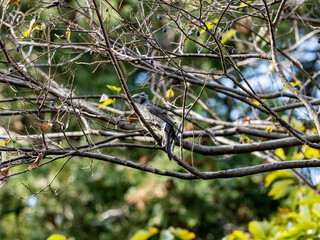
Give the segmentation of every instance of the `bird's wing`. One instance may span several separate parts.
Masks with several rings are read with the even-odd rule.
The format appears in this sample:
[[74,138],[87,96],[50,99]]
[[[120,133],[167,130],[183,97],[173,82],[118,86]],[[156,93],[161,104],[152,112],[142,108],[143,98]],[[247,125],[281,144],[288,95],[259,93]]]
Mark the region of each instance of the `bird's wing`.
[[149,104],[147,106],[146,104],[146,109],[152,114],[159,118],[165,122],[171,125],[171,126],[176,128],[176,127],[173,121],[169,117],[165,111],[156,106]]

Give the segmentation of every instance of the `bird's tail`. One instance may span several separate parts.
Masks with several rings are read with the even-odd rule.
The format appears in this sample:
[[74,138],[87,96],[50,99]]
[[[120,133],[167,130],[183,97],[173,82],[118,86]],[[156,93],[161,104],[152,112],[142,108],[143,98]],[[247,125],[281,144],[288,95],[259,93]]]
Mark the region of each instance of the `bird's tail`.
[[173,159],[172,158],[172,150],[171,148],[172,142],[176,140],[177,138],[176,134],[175,133],[174,129],[171,125],[170,128],[169,127],[167,134],[168,132],[167,137],[167,144],[166,149],[169,160]]

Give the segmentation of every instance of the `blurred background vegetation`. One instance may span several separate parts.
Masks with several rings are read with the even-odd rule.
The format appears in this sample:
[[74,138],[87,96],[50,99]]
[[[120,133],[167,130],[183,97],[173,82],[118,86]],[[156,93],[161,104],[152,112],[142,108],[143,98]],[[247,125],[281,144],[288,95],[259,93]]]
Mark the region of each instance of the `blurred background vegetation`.
[[[188,181],[159,176],[120,166],[78,158],[72,158],[57,176],[52,185],[39,194],[34,195],[53,179],[64,162],[56,161],[49,165],[12,178],[0,188],[0,239],[47,239],[51,234],[59,233],[70,239],[128,239],[140,230],[154,227],[159,229],[182,228],[195,233],[197,239],[221,239],[231,233],[226,239],[249,239],[248,230],[255,239],[272,239],[274,232],[285,229],[288,224],[283,217],[291,213],[290,219],[295,223],[301,216],[299,210],[304,206],[304,216],[310,216],[308,228],[301,227],[285,239],[312,239],[319,239],[319,227],[311,224],[320,218],[317,204],[318,198],[311,190],[304,186],[290,174],[283,172],[271,175],[271,181],[281,181],[291,179],[277,186],[265,183],[266,174],[230,179],[220,179],[207,181],[199,180]],[[82,55],[72,67],[73,71],[69,71],[70,65],[57,68],[55,81],[66,86],[73,84],[77,95],[88,95],[114,94],[105,84],[120,86],[112,64],[100,64],[105,58],[96,53],[92,54],[88,51]],[[176,163],[168,160],[166,154],[153,151],[127,148],[108,149],[101,152],[117,157],[143,163],[149,163],[162,169],[180,170]],[[204,170],[218,170],[258,164],[261,160],[249,154],[230,156],[223,160],[219,157],[194,155],[198,169]],[[225,97],[211,92],[212,106],[222,119],[236,120],[239,116],[252,114],[250,108]],[[18,4],[9,6],[8,11],[14,12],[19,4],[19,11],[28,13],[25,25],[19,27],[22,34],[30,26],[26,23],[38,15],[41,21],[46,22],[56,14],[56,7],[43,13],[41,8],[45,3],[38,1],[21,0]],[[143,91],[150,93],[148,84],[144,87],[140,84],[148,79],[148,74],[125,62],[120,62],[131,91]],[[163,31],[166,22],[156,15],[152,16],[152,25],[159,40],[168,49],[173,48],[178,36],[174,33],[179,30],[166,25],[168,32]],[[27,131],[31,134],[36,132],[32,120],[22,117],[3,117],[1,121],[15,131]],[[196,57],[181,61],[183,65],[189,65],[208,71],[213,67],[219,68],[219,59],[203,59],[199,61]],[[138,1],[121,1],[121,13],[136,24],[135,18],[141,21],[137,8]],[[294,43],[294,32],[288,32],[294,22],[287,21],[279,25],[279,46]],[[108,30],[119,25],[119,20],[107,4],[103,4],[104,16]],[[67,9],[61,8],[60,16],[67,20],[74,21],[85,28],[89,28],[87,20],[83,20]],[[53,59],[57,63],[78,54],[78,51],[62,49],[56,52]],[[301,60],[306,70],[310,72],[319,70],[318,57]],[[249,68],[240,68],[246,76],[254,81],[256,76],[252,69],[258,69],[267,64],[263,60]],[[1,98],[15,96],[15,92],[8,86],[0,84]],[[229,50],[244,51],[249,47],[239,41],[228,45]],[[319,48],[312,44],[317,40],[313,37],[311,47],[300,50],[304,54],[316,55]],[[186,52],[198,53],[198,46],[190,41],[185,46]],[[63,34],[67,26],[57,17],[55,27],[62,29],[56,34]],[[305,8],[296,10],[301,14],[317,5],[312,1],[306,1]],[[71,33],[71,42],[87,38],[86,34]],[[10,53],[18,59],[20,54],[15,51],[15,44],[8,40]],[[235,35],[240,39],[251,42],[250,35],[238,31]],[[86,1],[65,0],[64,2],[78,8]],[[277,197],[270,193],[274,186],[273,192],[281,192],[288,188],[293,190]],[[4,28],[0,30],[2,39],[9,39],[8,30]],[[34,56],[41,56],[44,50],[40,47],[34,47]],[[298,29],[301,35],[307,34],[308,30],[302,24]],[[0,66],[1,70],[7,71],[9,66],[2,62]],[[302,195],[310,200],[305,202],[296,199]],[[123,102],[119,101],[115,105],[120,109],[124,108]],[[131,42],[134,33],[124,33]],[[77,124],[71,122],[69,128],[77,129]],[[294,148],[288,155],[298,152],[301,148]],[[26,97],[29,93],[24,89],[18,88]],[[202,111],[201,106],[195,106],[194,112]],[[147,49],[146,45],[142,42],[138,49]],[[111,38],[116,38],[118,33],[111,31]],[[312,12],[312,17],[320,17],[318,13]],[[194,87],[194,91],[199,92],[202,87]],[[116,7],[119,1],[110,1]],[[74,139],[79,145],[83,139]],[[21,166],[16,171],[22,170],[27,166]],[[230,103],[234,112],[230,115]],[[64,41],[56,38],[51,38],[58,42]],[[45,33],[38,31],[38,37]],[[45,118],[49,119],[51,114],[46,114]],[[187,152],[185,159],[191,159]],[[255,28],[260,28],[257,21]],[[157,235],[151,239],[158,239]],[[164,13],[159,10],[160,15]]]

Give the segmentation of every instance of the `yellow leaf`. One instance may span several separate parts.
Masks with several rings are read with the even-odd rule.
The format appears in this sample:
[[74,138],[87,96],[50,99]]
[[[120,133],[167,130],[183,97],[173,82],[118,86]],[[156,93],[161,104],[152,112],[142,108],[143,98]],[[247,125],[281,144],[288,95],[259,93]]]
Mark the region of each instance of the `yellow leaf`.
[[190,240],[195,238],[196,237],[195,233],[191,232],[190,233],[187,229],[177,228],[170,227],[170,229],[169,229],[172,234],[182,240]]
[[6,140],[0,143],[0,146],[4,145],[10,142],[11,140],[12,139],[7,139],[9,140]]
[[[246,1],[246,2],[245,4],[244,2],[240,2],[240,5],[238,6],[242,6],[246,5],[246,3],[250,3],[253,1]],[[244,9],[242,8],[238,9],[241,11]]]
[[17,3],[21,1],[19,0],[10,0],[7,5],[12,5]]
[[234,29],[230,29],[230,30],[226,32],[225,36],[221,41],[222,44],[226,43],[227,41],[233,37],[236,32],[236,30]]
[[320,153],[318,149],[315,149],[310,147],[306,145],[305,148],[304,154],[305,158],[309,159],[312,158],[320,158]]
[[[257,100],[253,100],[253,103],[257,104],[255,105],[260,105],[260,104]],[[261,101],[265,102],[267,100],[265,99],[261,99]]]
[[51,235],[47,240],[66,240],[68,239],[64,236],[59,234],[53,234],[55,235]]
[[281,159],[285,160],[286,158],[284,151],[284,149],[283,148],[279,148],[275,150],[275,154],[281,158]]
[[[289,83],[294,87],[297,85],[298,85],[302,82],[301,81],[298,81],[294,82]],[[284,90],[288,88],[285,86],[281,89]]]
[[167,89],[166,96],[168,98],[174,97],[174,92],[171,87],[168,91]]
[[160,231],[156,228],[152,227],[151,229],[150,227],[148,231],[144,230],[140,230],[135,233],[133,237],[130,238],[130,240],[146,240],[150,238],[152,236],[158,233]]
[[205,26],[200,32],[200,34],[202,34],[208,30],[212,29],[218,21],[220,19],[216,18],[212,21],[208,21],[206,24],[206,28]]
[[111,99],[108,99],[101,104],[98,108],[101,108],[108,105],[115,103],[116,100],[113,98],[109,98]]
[[272,132],[273,130],[273,126],[271,126],[267,128],[264,130],[267,132]]
[[248,136],[244,135],[243,135],[240,140],[240,143],[250,143],[250,138]]
[[29,36],[34,30],[38,30],[40,31],[44,30],[45,26],[43,23],[42,25],[38,26],[36,26],[30,30],[30,29],[26,31],[23,35],[20,40],[21,40]]
[[106,85],[109,89],[119,92],[121,91],[121,88],[120,87],[116,87],[111,85]]
[[272,172],[270,174],[269,173],[265,180],[265,187],[271,186],[270,185],[274,180],[279,179],[291,178],[293,177],[292,173],[289,172],[285,170],[279,170]]
[[67,31],[65,33],[67,41],[68,40],[70,39],[71,32],[69,27],[67,27]]

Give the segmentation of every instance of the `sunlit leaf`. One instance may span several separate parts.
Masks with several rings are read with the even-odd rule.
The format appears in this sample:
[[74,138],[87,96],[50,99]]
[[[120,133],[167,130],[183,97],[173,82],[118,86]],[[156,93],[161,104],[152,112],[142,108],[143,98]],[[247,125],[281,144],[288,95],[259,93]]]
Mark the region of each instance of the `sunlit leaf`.
[[121,91],[121,87],[117,87],[110,85],[106,85],[108,88],[114,91],[119,92]]
[[171,233],[179,239],[184,240],[190,240],[195,238],[196,237],[195,233],[188,231],[190,230],[180,228],[176,228],[170,227],[169,229]]
[[273,130],[273,126],[271,126],[267,128],[264,130],[267,132],[272,132]]
[[108,99],[101,104],[98,108],[101,108],[108,105],[115,103],[116,99],[112,98],[110,98]]
[[53,234],[55,235],[51,235],[47,240],[66,240],[68,239],[64,236],[59,234]]
[[265,185],[266,187],[270,186],[271,183],[275,180],[281,178],[291,178],[293,177],[292,173],[289,172],[285,170],[276,170],[278,171],[274,171],[269,174],[268,175],[265,180]]
[[306,159],[315,158],[320,158],[320,151],[317,149],[312,148],[306,145],[305,147],[304,154],[304,155]]
[[250,235],[247,233],[242,232],[238,230],[235,230],[231,233],[233,234],[228,235],[226,239],[225,237],[224,239],[229,240],[249,240]]
[[7,5],[12,5],[17,3],[21,1],[19,0],[10,0]]
[[[260,105],[260,101],[259,103],[258,101],[254,99],[253,102],[254,103],[257,105]],[[265,99],[261,99],[262,102],[263,100],[263,102],[267,100]]]
[[236,30],[234,29],[229,29],[231,30],[227,31],[224,37],[221,41],[222,44],[226,43],[227,41],[233,37],[236,32]]
[[274,182],[273,184],[270,191],[269,190],[268,196],[270,196],[275,200],[279,199],[285,196],[289,193],[290,193],[294,184],[294,180],[292,179],[284,179]]
[[253,235],[254,239],[270,239],[270,236],[272,232],[272,225],[266,221],[261,222],[255,221],[253,221],[249,223],[249,232]]
[[21,40],[29,36],[34,30],[38,30],[40,31],[44,30],[45,26],[43,23],[42,25],[38,26],[36,26],[33,28],[26,31],[23,35],[20,40]]
[[171,87],[168,91],[167,89],[166,95],[166,99],[167,97],[168,99],[172,97],[174,97],[174,92]]
[[212,29],[218,21],[220,19],[216,18],[212,21],[208,21],[206,24],[206,28],[205,26],[200,32],[200,34],[202,34],[208,30]]
[[286,156],[283,148],[279,148],[274,151],[276,155],[280,157],[281,159],[285,160],[286,158]]
[[250,138],[248,136],[244,135],[240,138],[240,143],[244,144],[245,143],[250,143]]
[[[248,3],[251,3],[253,1],[246,1],[246,3],[244,2],[240,2],[239,6],[245,6],[247,2]],[[241,11],[244,9],[242,8],[238,9]]]
[[12,139],[7,139],[9,140],[6,140],[0,143],[0,146],[2,146],[10,142],[11,140]]
[[133,237],[130,238],[130,240],[146,240],[150,238],[152,236],[158,233],[159,231],[158,229],[153,227],[154,228],[149,228],[148,231],[144,230],[140,230],[135,233]]
[[[297,81],[295,82],[291,82],[290,84],[294,87],[300,84],[301,82],[302,81]],[[281,89],[284,90],[288,88],[285,86]]]

